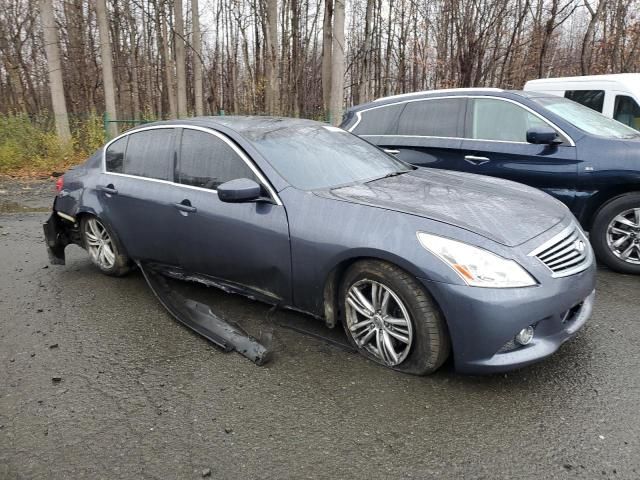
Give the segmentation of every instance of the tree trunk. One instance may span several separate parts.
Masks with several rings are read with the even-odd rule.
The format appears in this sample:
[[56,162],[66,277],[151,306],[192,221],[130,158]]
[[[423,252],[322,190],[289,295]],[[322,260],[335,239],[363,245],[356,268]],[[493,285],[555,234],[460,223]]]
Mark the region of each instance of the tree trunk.
[[162,12],[161,24],[162,26],[162,49],[165,62],[164,68],[165,72],[165,78],[170,115],[171,118],[176,118],[178,114],[177,110],[174,79],[174,63],[169,44],[169,39],[166,14],[164,3],[159,6]]
[[278,19],[277,0],[266,0],[266,5],[265,14],[266,19],[265,52],[266,57],[265,68],[266,83],[265,88],[265,101],[266,113],[271,114],[276,114],[278,101],[277,97],[278,93],[278,53],[277,25]]
[[58,40],[53,9],[52,0],[40,0],[40,9],[42,20],[44,35],[45,51],[47,59],[47,65],[51,98],[57,134],[63,141],[67,141],[71,139],[65,98],[65,94],[62,76],[62,70]]
[[177,93],[177,112],[179,118],[185,118],[188,114],[186,88],[186,65],[185,56],[184,25],[182,0],[174,0],[174,40],[176,63]]
[[361,103],[369,100],[369,94],[370,60],[372,41],[371,20],[374,4],[374,0],[367,0],[364,30],[364,39],[362,49],[362,64],[359,82],[358,102]]
[[[107,16],[106,0],[96,0],[96,14],[99,33],[100,53],[102,65],[103,80],[105,103],[105,111],[109,120],[113,121],[117,120],[115,88],[113,71],[111,45],[109,37],[109,30]],[[107,134],[111,137],[115,136],[118,132],[117,123],[109,123]]]
[[330,110],[331,86],[332,46],[333,36],[332,29],[333,7],[333,0],[325,0],[324,16],[323,23],[323,37],[322,60],[322,86],[324,114],[328,117]]
[[200,30],[199,13],[199,4],[198,0],[191,0],[192,14],[192,27],[193,35],[192,46],[194,54],[193,57],[194,93],[195,105],[195,112],[196,116],[201,116],[204,114],[203,105],[203,85],[202,62],[202,43]]
[[331,76],[330,120],[333,125],[339,125],[342,119],[343,105],[344,75],[344,28],[345,6],[345,0],[335,0],[332,49]]

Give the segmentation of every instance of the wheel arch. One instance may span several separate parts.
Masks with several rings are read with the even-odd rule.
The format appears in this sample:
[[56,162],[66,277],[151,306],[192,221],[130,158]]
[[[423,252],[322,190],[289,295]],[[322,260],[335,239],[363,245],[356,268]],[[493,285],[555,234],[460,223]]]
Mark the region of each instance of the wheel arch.
[[[353,264],[363,261],[375,261],[387,263],[403,270],[413,277],[418,278],[420,274],[418,269],[409,262],[399,257],[391,256],[384,254],[376,255],[375,252],[368,252],[365,254],[355,254],[347,258],[343,258],[330,269],[325,278],[323,290],[324,310],[324,320],[328,327],[333,328],[337,325],[340,318],[340,311],[339,292],[342,281],[346,272]],[[431,293],[428,288],[421,284],[437,308],[444,322],[446,328],[448,329],[448,323],[443,311],[435,297]]]
[[640,194],[640,184],[622,184],[600,191],[589,199],[588,203],[581,213],[579,219],[585,230],[590,231],[593,226],[594,221],[598,214],[607,204],[616,199],[625,195],[636,193]]

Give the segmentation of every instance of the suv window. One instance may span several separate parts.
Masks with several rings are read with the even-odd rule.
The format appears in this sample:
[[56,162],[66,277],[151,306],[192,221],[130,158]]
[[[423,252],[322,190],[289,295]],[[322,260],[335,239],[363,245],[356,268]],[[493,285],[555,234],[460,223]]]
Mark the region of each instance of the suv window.
[[528,129],[541,126],[549,126],[548,124],[519,105],[506,101],[495,99],[476,99],[471,100],[470,116],[468,126],[470,131],[466,138],[485,140],[520,142],[526,142],[526,133]]
[[618,95],[615,97],[614,112],[614,119],[637,130],[640,130],[640,107],[633,98],[625,95]]
[[188,129],[182,129],[180,160],[176,178],[180,183],[215,190],[221,184],[234,179],[243,178],[248,178],[260,183],[257,177],[236,151],[227,143],[215,135],[200,131]]
[[130,134],[125,156],[124,173],[144,177],[165,180],[173,180],[174,128],[163,128],[144,131]]
[[436,99],[408,102],[400,117],[398,125],[398,135],[404,135],[443,137],[461,137],[461,127],[463,123],[466,100],[465,98],[448,98],[446,99]]
[[128,136],[119,139],[110,144],[106,151],[105,158],[105,162],[106,172],[123,173],[124,163],[124,157],[128,140]]
[[567,90],[565,93],[565,98],[569,99],[588,107],[598,112],[602,113],[604,102],[605,90]]
[[395,133],[398,116],[406,104],[394,104],[360,112],[360,121],[352,133],[366,135],[387,135]]

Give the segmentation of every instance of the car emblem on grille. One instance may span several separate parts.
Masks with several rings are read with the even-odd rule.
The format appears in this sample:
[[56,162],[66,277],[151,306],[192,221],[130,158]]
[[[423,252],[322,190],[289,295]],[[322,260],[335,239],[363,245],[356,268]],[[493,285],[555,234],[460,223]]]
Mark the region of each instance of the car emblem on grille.
[[586,246],[585,243],[581,240],[576,240],[574,243],[574,249],[579,252],[581,253],[584,252]]

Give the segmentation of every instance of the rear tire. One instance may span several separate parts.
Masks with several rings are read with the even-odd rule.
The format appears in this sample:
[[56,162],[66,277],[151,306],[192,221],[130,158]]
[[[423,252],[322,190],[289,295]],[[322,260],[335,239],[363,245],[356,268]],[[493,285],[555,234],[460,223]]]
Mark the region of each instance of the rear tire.
[[340,307],[342,322],[349,341],[362,355],[378,363],[401,372],[417,375],[424,375],[434,372],[444,363],[450,352],[450,344],[448,332],[443,318],[431,297],[415,278],[396,266],[385,262],[365,260],[353,264],[344,275],[340,290]]
[[636,192],[619,196],[606,203],[596,214],[590,233],[590,240],[599,261],[603,263],[613,270],[623,273],[640,274],[640,193]]
[[110,276],[122,276],[129,272],[130,268],[130,259],[124,254],[120,243],[116,235],[103,223],[96,216],[84,216],[81,220],[81,230],[84,247],[87,251],[93,264],[103,273]]

